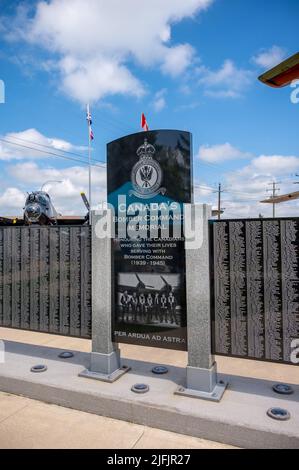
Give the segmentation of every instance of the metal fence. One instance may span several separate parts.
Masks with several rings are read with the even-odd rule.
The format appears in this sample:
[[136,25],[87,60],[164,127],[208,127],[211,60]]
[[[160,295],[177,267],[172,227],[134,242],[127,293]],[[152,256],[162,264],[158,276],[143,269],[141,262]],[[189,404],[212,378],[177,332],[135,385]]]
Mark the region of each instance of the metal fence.
[[90,227],[80,226],[34,226],[29,227],[0,227],[0,326],[10,327],[87,338],[91,338],[91,234]]

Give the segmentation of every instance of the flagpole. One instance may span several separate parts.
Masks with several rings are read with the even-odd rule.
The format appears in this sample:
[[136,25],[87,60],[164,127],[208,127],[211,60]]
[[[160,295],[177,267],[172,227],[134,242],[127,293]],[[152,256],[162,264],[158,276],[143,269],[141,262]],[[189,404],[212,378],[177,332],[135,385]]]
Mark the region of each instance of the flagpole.
[[[88,185],[89,203],[89,223],[91,226],[91,208],[92,204],[91,187],[91,130],[90,119],[88,122],[88,158],[89,166],[88,164],[89,172],[89,180]],[[87,107],[87,115],[89,118],[90,114],[90,107],[88,102]]]

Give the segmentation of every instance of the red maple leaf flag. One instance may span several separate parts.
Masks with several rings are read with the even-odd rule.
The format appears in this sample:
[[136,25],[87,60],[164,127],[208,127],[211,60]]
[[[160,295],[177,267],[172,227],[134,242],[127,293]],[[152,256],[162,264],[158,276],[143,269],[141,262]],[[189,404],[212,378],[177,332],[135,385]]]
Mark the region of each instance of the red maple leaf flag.
[[142,113],[141,118],[141,126],[144,131],[148,131],[149,129],[147,121],[145,116],[144,113]]

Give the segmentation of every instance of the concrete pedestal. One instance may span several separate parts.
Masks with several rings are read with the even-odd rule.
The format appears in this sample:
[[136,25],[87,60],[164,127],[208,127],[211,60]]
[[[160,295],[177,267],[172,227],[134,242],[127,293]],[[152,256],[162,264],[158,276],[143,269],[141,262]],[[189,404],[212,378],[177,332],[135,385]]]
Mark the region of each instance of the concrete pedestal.
[[214,401],[220,401],[224,392],[226,387],[226,383],[217,380],[217,369],[215,360],[211,350],[211,330],[210,297],[209,239],[208,226],[208,222],[211,215],[211,206],[198,204],[191,206],[189,214],[191,214],[192,226],[196,228],[196,236],[198,236],[199,243],[195,244],[196,248],[188,248],[187,242],[185,251],[186,261],[186,283],[187,305],[187,324],[188,346],[188,365],[186,371],[186,386],[178,388],[175,393],[181,395],[198,398],[202,398]]
[[217,383],[217,367],[215,362],[214,364],[210,369],[187,366],[186,370],[187,372],[187,387],[178,387],[174,394],[185,396],[204,399],[219,402],[223,395],[227,384],[224,381],[220,380]]
[[105,354],[93,352],[91,353],[90,362],[90,368],[82,371],[79,375],[81,377],[85,377],[112,383],[113,382],[122,376],[122,375],[130,370],[130,368],[126,366],[120,366],[120,351],[116,350],[109,354]]
[[113,265],[112,240],[108,233],[105,234],[101,229],[104,225],[103,221],[111,221],[112,216],[111,211],[108,209],[101,211],[93,211],[92,214],[92,350],[90,358],[90,367],[81,372],[78,376],[109,382],[114,382],[130,369],[125,366],[121,367],[120,362],[120,352],[117,343],[112,342],[112,324],[111,320],[113,315],[113,287],[114,283],[113,274]]

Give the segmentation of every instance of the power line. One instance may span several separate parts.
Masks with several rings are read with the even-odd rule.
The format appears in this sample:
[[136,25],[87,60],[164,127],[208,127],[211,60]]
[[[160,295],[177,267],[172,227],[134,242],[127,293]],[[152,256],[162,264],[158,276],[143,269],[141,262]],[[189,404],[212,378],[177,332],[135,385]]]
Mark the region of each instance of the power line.
[[206,190],[211,191],[213,192],[214,190],[215,189],[207,186],[205,186],[196,184],[195,183],[194,188],[202,189]]
[[[232,193],[240,194],[242,195],[246,195],[253,196],[253,193],[251,192],[241,191],[230,189],[228,189],[227,192]],[[257,192],[254,194],[260,194],[263,192],[261,191],[259,193]]]
[[[199,159],[199,165],[203,165],[208,167],[207,170],[215,171],[219,169],[223,170],[223,171],[232,173],[232,172],[236,171],[236,169],[232,170],[228,170],[228,168],[221,165],[221,164],[204,161],[201,159]],[[286,176],[284,177],[280,177],[282,183],[286,182],[291,181],[291,177],[290,176]],[[299,177],[299,174],[295,174],[297,175],[292,175],[298,177]]]
[[[65,153],[71,155],[77,156],[81,158],[85,158],[85,155],[69,151],[63,149],[59,149],[55,147],[49,145],[43,144],[29,140],[18,137],[12,136],[9,137],[23,142],[32,144],[45,148],[53,149],[59,152]],[[13,145],[13,144],[17,144],[16,145],[18,144],[13,142],[6,140],[8,139],[0,139],[1,140],[5,142],[8,142]],[[103,161],[93,159],[93,161],[97,162],[98,163],[106,163]]]
[[[126,134],[128,130],[133,133],[139,132],[132,126],[126,126],[114,117],[113,121],[105,117],[104,119],[102,116],[101,121],[103,121],[102,126],[107,129],[114,132],[116,131],[120,131]],[[43,144],[18,137],[14,136],[10,136],[10,138],[25,142],[26,143],[30,143],[45,148],[53,149],[53,147],[45,144]],[[56,151],[62,152],[71,155],[77,156],[81,158],[85,157],[83,154],[55,148]],[[92,160],[98,163],[107,163],[104,161],[94,159]]]
[[[39,152],[43,154],[49,155],[62,158],[68,160],[74,161],[79,163],[88,164],[88,160],[81,160],[70,157],[64,155],[58,154],[54,152],[46,151],[33,147],[24,145],[9,141],[5,139],[0,138],[0,141],[13,145],[24,148],[32,150]],[[106,168],[106,165],[96,164],[98,163],[94,163],[91,165],[95,167]],[[95,160],[91,160],[95,162],[97,161]]]
[[139,131],[136,131],[136,128],[130,125],[128,126],[126,125],[121,121],[113,117],[113,120],[110,119],[102,116],[101,119],[101,123],[103,120],[107,124],[116,129],[118,129],[117,128],[123,132],[127,133],[128,129],[134,133]]
[[[252,198],[252,200],[256,200],[258,198],[251,192],[239,191],[231,189],[226,189],[225,192],[234,194],[238,194],[242,195],[248,199]],[[210,187],[197,184],[194,184],[194,188],[198,189],[202,189],[213,192],[218,192],[215,189]]]
[[[81,158],[85,158],[85,155],[74,152],[69,151],[55,147],[49,145],[43,144],[29,140],[14,136],[10,136],[9,138],[15,139],[23,142],[36,145],[44,148],[48,148],[57,151],[71,155],[77,156]],[[96,161],[99,163],[106,163],[103,161],[97,160],[93,160]]]
[[127,133],[127,131],[118,129],[118,128],[113,125],[108,123],[104,121],[102,121],[101,124],[101,129],[103,129],[103,128],[110,133],[115,133],[119,134],[121,131],[121,133],[126,135]]

